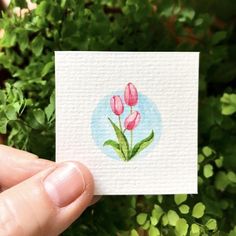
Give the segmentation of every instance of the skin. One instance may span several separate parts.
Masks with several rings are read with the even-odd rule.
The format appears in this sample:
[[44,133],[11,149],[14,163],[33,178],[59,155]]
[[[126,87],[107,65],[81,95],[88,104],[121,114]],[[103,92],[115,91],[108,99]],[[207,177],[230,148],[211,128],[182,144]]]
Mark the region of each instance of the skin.
[[[0,187],[1,191],[0,196],[0,235],[11,236],[15,235],[22,236],[35,236],[42,235],[55,236],[60,234],[76,220],[88,206],[96,201],[93,196],[94,187],[93,178],[88,169],[80,163],[74,162],[55,163],[47,160],[41,159],[33,154],[2,145],[0,145]],[[45,184],[49,179],[55,181],[59,187],[57,198],[62,199],[64,203],[58,202],[58,199],[52,198],[47,189]],[[69,165],[75,173],[72,178],[67,178],[67,184],[70,188],[60,187],[60,183],[64,184],[60,172],[63,169],[68,168]],[[78,186],[78,182],[82,186],[81,190],[73,189],[73,186]],[[55,173],[59,173],[60,178],[54,179]],[[83,180],[83,187],[81,184],[81,175]],[[75,172],[79,169],[79,175]],[[66,202],[64,195],[67,196]]]

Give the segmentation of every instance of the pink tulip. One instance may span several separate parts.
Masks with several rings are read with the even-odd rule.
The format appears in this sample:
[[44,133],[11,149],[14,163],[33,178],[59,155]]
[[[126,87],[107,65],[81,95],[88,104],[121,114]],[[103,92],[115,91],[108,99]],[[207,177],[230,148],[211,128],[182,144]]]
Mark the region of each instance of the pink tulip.
[[124,124],[126,129],[129,130],[134,130],[132,129],[136,128],[140,121],[141,117],[140,113],[137,111],[132,112],[125,120],[125,123]]
[[138,93],[136,87],[135,88],[134,84],[130,83],[128,83],[125,89],[124,96],[125,103],[130,106],[135,106],[137,104],[138,100]]
[[110,101],[111,108],[114,113],[119,116],[120,115],[122,114],[124,110],[124,106],[122,100],[120,96],[113,96]]

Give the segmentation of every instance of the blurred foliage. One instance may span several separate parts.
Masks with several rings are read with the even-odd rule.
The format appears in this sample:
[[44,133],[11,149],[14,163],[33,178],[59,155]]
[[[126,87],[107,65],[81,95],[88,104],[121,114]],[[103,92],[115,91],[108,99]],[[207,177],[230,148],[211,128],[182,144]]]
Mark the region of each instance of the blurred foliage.
[[[13,0],[0,19],[0,78],[0,84],[2,88],[0,92],[0,133],[6,134],[6,144],[27,150],[49,159],[54,159],[55,144],[54,83],[54,50],[156,51],[200,51],[199,106],[199,137],[198,176],[199,194],[195,195],[155,196],[138,196],[104,197],[94,206],[89,207],[79,220],[72,225],[63,235],[96,235],[100,236],[113,235],[122,236],[189,235],[193,236],[202,235],[236,235],[236,83],[236,33],[235,29],[236,15],[236,5],[234,0],[219,1],[215,0],[180,0],[176,1],[166,0],[99,0],[95,1],[59,0],[46,1],[34,0],[38,5],[35,10],[29,11],[24,0]],[[20,7],[17,12],[16,6]]]

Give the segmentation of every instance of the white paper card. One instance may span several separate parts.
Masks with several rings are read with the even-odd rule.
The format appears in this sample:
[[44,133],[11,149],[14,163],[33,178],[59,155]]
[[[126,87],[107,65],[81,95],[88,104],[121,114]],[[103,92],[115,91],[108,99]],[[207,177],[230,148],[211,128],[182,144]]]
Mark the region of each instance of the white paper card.
[[69,160],[77,160],[86,165],[92,172],[95,182],[95,195],[161,194],[197,193],[197,137],[199,53],[194,52],[97,52],[63,51],[65,52],[55,52],[56,74],[56,158],[58,162]]

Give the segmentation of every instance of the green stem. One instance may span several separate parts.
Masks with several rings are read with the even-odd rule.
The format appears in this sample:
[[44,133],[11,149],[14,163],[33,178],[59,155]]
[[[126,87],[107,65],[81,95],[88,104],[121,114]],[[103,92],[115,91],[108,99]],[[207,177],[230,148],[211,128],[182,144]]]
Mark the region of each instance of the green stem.
[[[119,122],[119,126],[122,133],[123,132],[122,129],[121,119],[119,115],[118,117]],[[124,157],[125,157],[125,156],[121,148],[120,149],[121,151]],[[126,161],[127,161],[126,157],[125,160]]]
[[133,131],[131,130],[130,144],[130,150],[132,150],[133,138]]
[[118,116],[120,129],[122,132],[122,127],[121,120],[120,116]]
[[[130,135],[131,133],[130,138],[130,150],[132,150],[133,140],[133,132],[131,129]],[[132,114],[132,106],[130,106],[130,114]]]

